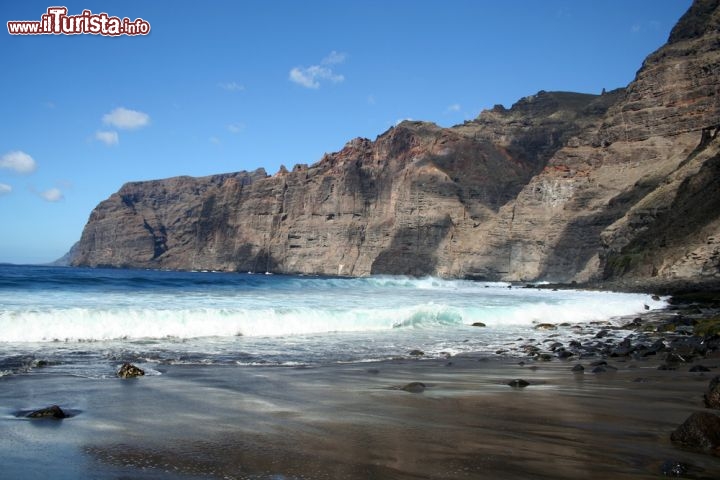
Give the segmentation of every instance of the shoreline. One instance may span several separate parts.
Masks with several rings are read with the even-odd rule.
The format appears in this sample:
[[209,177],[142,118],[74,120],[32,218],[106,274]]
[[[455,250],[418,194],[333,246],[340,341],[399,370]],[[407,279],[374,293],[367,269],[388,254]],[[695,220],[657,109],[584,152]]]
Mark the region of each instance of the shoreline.
[[[682,465],[684,478],[707,479],[720,477],[720,458],[707,453],[682,447],[670,442],[670,434],[693,412],[706,411],[701,400],[710,380],[720,373],[720,350],[693,353],[691,331],[685,323],[716,315],[718,310],[691,303],[637,316],[618,328],[600,324],[592,328],[610,333],[574,348],[576,353],[564,360],[546,344],[526,357],[493,358],[468,353],[444,359],[403,359],[369,363],[319,365],[307,367],[258,367],[161,365],[160,375],[133,379],[92,379],[46,373],[0,377],[3,432],[0,448],[8,478],[128,478],[350,479],[576,478],[651,479],[673,472],[672,465]],[[76,414],[63,420],[28,420],[17,413],[56,404]],[[650,354],[640,349],[617,351],[629,337],[630,348],[662,338],[667,347]],[[523,389],[507,385],[515,379],[530,383]],[[582,374],[571,371],[576,364],[585,366]],[[709,371],[690,372],[698,364]]]

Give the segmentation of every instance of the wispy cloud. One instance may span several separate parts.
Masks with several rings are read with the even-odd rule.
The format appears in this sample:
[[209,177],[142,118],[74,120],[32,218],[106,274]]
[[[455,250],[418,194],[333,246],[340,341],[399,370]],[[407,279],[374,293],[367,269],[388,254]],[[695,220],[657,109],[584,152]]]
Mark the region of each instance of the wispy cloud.
[[45,200],[49,202],[57,202],[63,200],[64,196],[61,190],[54,187],[38,193]]
[[11,151],[0,157],[0,168],[11,170],[17,173],[26,174],[32,173],[37,168],[35,160],[31,156],[24,152],[20,151]]
[[103,123],[121,129],[135,129],[143,127],[149,124],[150,118],[148,114],[142,112],[119,107],[109,113],[104,115],[102,119]]
[[339,52],[333,50],[326,57],[322,58],[324,59],[320,62],[325,65],[331,65],[336,64],[343,63],[347,57],[347,53]]
[[227,126],[227,130],[235,134],[239,133],[245,129],[245,124],[235,122],[237,123],[228,124]]
[[3,195],[8,194],[12,192],[12,186],[8,185],[9,184],[0,183],[0,195]]
[[116,145],[119,143],[119,137],[117,131],[97,131],[95,135],[95,139],[104,143],[109,146]]
[[374,95],[371,94],[367,96],[367,103],[371,105],[375,105],[376,103],[376,99]]
[[661,23],[657,21],[653,20],[644,21],[634,24],[630,26],[630,33],[636,34],[643,33],[649,31],[658,31],[661,27]]
[[210,143],[214,144],[215,145],[219,145],[221,142],[219,138],[215,136],[211,136],[209,139]]
[[219,87],[227,91],[241,91],[245,90],[245,86],[234,81],[230,81],[232,82],[222,82],[218,84]]
[[320,64],[307,67],[295,67],[290,70],[289,75],[289,80],[306,88],[317,89],[321,86],[321,82],[328,81],[332,83],[338,83],[344,81],[345,77],[341,74],[334,72],[331,66],[340,64],[344,62],[347,56],[345,53],[333,51],[321,60]]
[[448,106],[445,111],[446,114],[449,113],[459,112],[461,109],[461,105],[456,103]]

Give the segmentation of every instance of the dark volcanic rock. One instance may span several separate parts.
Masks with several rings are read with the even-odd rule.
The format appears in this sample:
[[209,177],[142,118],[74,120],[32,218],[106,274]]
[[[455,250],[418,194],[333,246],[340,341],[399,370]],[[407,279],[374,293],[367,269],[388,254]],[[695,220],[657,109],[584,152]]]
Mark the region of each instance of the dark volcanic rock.
[[401,390],[411,393],[422,393],[426,389],[426,385],[424,383],[420,382],[411,382],[401,387]]
[[695,412],[681,425],[671,434],[671,440],[689,447],[707,450],[717,449],[720,445],[720,417],[714,414],[707,412]]
[[667,460],[662,464],[661,469],[662,474],[666,476],[676,477],[680,477],[685,475],[688,471],[688,465],[683,463],[676,460]]
[[514,388],[524,388],[530,385],[531,384],[527,381],[522,379],[515,379],[508,382],[508,385]]
[[119,377],[124,379],[129,378],[133,378],[145,375],[145,371],[136,366],[128,363],[124,363],[120,368],[117,373]]
[[704,395],[704,402],[706,407],[714,409],[720,409],[720,376],[717,376],[711,380],[709,384],[708,389]]
[[691,372],[708,372],[711,370],[710,369],[702,365],[695,365],[688,370]]
[[37,419],[43,418],[62,419],[69,417],[58,405],[53,405],[48,407],[30,412],[27,416],[28,418]]

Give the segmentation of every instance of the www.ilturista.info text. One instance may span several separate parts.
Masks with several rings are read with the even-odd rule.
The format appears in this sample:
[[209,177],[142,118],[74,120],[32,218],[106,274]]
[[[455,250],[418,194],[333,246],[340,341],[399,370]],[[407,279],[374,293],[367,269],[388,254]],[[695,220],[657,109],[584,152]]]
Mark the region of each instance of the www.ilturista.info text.
[[90,10],[84,10],[78,15],[67,15],[67,7],[49,7],[46,13],[42,15],[40,21],[7,21],[8,32],[12,35],[22,35],[63,34],[67,35],[80,34],[89,34],[115,36],[126,35],[146,35],[151,31],[150,23],[140,18],[133,20],[111,16],[106,13],[93,14]]

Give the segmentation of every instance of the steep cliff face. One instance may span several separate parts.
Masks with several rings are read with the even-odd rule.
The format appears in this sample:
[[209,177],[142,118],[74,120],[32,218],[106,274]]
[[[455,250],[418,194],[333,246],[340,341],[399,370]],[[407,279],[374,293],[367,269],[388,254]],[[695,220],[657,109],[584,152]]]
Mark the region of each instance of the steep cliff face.
[[290,172],[283,168],[272,178],[261,171],[196,178],[185,177],[127,184],[94,210],[84,231],[73,264],[78,265],[291,272],[354,275],[389,273],[417,275],[453,273],[450,268],[459,243],[455,236],[477,232],[537,174],[571,134],[600,119],[618,94],[601,96],[544,92],[519,102],[509,110],[498,108],[456,128],[444,129],[427,122],[403,122],[372,141],[360,138],[350,141],[341,151],[327,155],[311,167],[299,165]]
[[[489,229],[487,248],[466,257],[477,272],[513,280],[546,279],[562,281],[575,280],[583,281],[617,277],[718,278],[717,241],[717,209],[713,210],[720,192],[712,182],[713,161],[718,151],[716,136],[720,119],[720,40],[718,32],[719,1],[697,1],[671,32],[669,43],[648,57],[635,79],[622,94],[622,98],[608,109],[601,123],[587,127],[553,155],[543,172],[533,178],[514,201],[503,207]],[[506,262],[492,263],[492,257],[507,258]]]
[[199,178],[184,177],[127,184],[93,211],[74,255],[73,265],[361,275],[381,273],[523,280],[585,280],[612,277],[719,278],[720,210],[718,128],[720,124],[720,52],[718,0],[697,0],[670,35],[669,43],[648,57],[628,88],[597,95],[545,91],[521,100],[508,109],[499,106],[462,125],[446,129],[424,122],[403,122],[373,140],[357,138],[315,164],[267,176],[263,170]]

